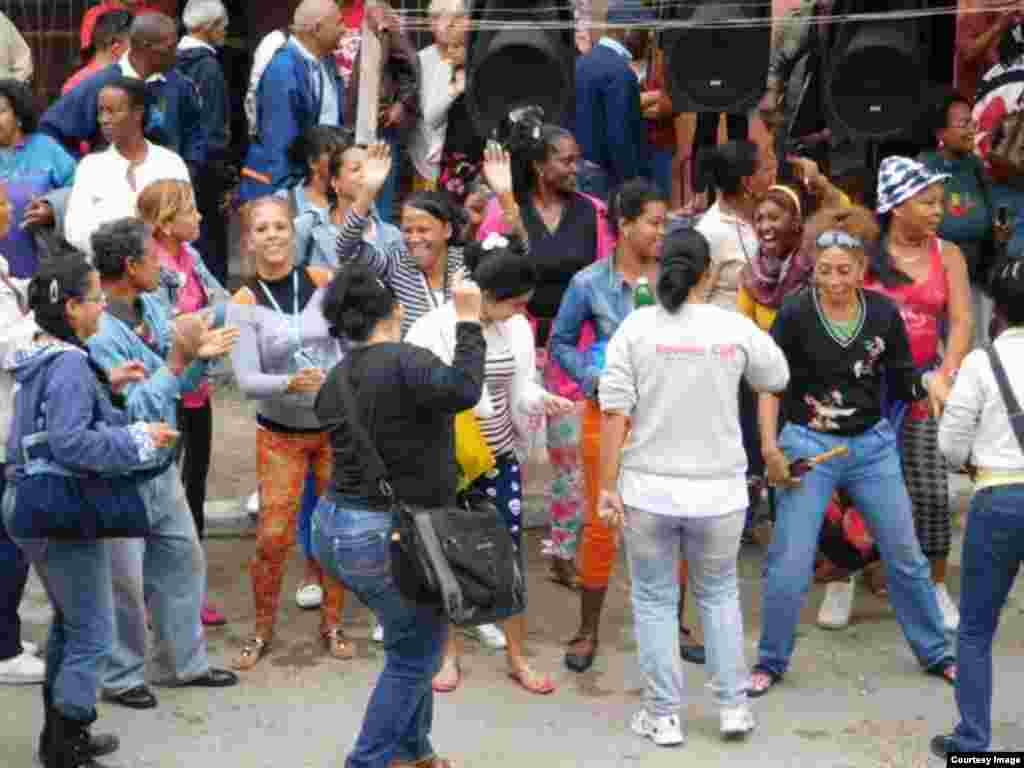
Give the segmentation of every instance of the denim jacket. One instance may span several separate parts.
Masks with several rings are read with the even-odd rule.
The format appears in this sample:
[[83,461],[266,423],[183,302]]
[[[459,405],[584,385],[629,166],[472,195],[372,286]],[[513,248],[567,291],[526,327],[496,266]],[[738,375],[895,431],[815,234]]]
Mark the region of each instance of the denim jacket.
[[[329,213],[325,218],[316,208],[310,207],[295,218],[296,265],[322,267],[337,271],[339,266],[338,247],[339,227],[331,221]],[[389,253],[404,247],[401,232],[393,225],[382,221],[375,206],[370,212],[369,216],[373,229],[369,236],[364,230],[363,245],[382,253]]]
[[[613,257],[595,263],[574,275],[564,296],[550,334],[550,350],[556,361],[580,387],[586,397],[595,398],[599,378],[603,370],[603,355],[606,345],[621,323],[633,308],[633,289],[615,267],[615,261]],[[583,325],[588,320],[593,321],[597,340],[588,351],[580,351],[577,346]]]
[[[215,277],[209,271],[201,255],[191,245],[185,245],[193,259],[194,271],[207,297],[208,306],[229,303],[231,296]],[[178,293],[182,285],[182,275],[173,271],[162,265],[160,272],[160,284],[155,292],[170,308],[172,316],[177,315]]]
[[136,421],[177,423],[177,403],[182,392],[193,391],[206,372],[207,364],[201,360],[193,363],[178,377],[164,363],[173,343],[173,327],[170,321],[170,309],[164,300],[155,294],[143,294],[140,298],[142,305],[142,318],[152,335],[151,345],[142,339],[135,330],[107,311],[101,318],[98,332],[88,340],[87,346],[93,359],[107,371],[132,361],[138,361],[145,364],[147,379],[127,385],[123,390],[128,416]]

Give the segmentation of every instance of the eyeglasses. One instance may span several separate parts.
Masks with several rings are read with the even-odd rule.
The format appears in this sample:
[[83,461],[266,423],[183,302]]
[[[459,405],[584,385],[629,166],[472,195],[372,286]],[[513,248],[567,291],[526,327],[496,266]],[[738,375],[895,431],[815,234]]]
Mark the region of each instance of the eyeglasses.
[[844,232],[836,230],[828,230],[819,235],[816,241],[816,246],[820,249],[825,249],[833,247],[837,247],[847,249],[859,249],[863,248],[863,242],[860,240]]

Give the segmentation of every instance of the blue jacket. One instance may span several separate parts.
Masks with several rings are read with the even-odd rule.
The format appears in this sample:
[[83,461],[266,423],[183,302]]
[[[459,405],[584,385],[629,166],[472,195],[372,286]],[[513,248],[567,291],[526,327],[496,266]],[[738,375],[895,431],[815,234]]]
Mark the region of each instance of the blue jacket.
[[91,356],[106,371],[133,361],[139,361],[145,365],[147,376],[146,380],[127,385],[123,391],[126,401],[126,410],[131,419],[136,421],[157,422],[163,421],[173,425],[177,423],[177,404],[182,392],[193,391],[206,373],[207,363],[194,362],[178,377],[164,364],[173,340],[169,305],[156,294],[142,294],[140,298],[142,305],[142,318],[152,335],[152,347],[148,344],[128,325],[108,312],[102,315],[98,331],[87,343]]
[[[153,444],[140,426],[130,426],[127,414],[115,408],[90,367],[85,350],[62,342],[46,342],[17,352],[9,369],[17,383],[11,428],[7,444],[7,461],[15,465],[20,474],[126,474],[153,457]],[[22,450],[26,442],[30,444],[35,435],[39,442],[28,449],[28,457]]]
[[[588,397],[593,398],[596,394],[597,384],[604,367],[604,351],[610,339],[628,314],[634,309],[633,289],[615,267],[613,257],[597,262],[576,274],[572,279],[564,295],[550,333],[550,351],[555,360]],[[584,352],[579,351],[577,346],[584,323],[589,320],[594,323],[596,339],[591,348]]]
[[[294,218],[297,265],[322,267],[337,271],[339,267],[339,259],[337,245],[340,228],[314,208],[310,207]],[[382,220],[375,206],[370,212],[370,218],[374,229],[372,238],[365,238],[360,248],[369,248],[383,254],[395,251],[404,247],[404,242],[400,231],[397,227]]]
[[613,189],[624,182],[642,175],[644,158],[646,154],[646,131],[641,109],[639,81],[625,57],[605,45],[598,44],[587,54],[577,59],[575,73],[576,114],[575,121],[575,134],[584,158],[600,166],[608,172]]
[[[147,82],[147,109],[145,134],[148,139],[178,153],[193,172],[205,164],[207,153],[206,134],[201,121],[201,108],[198,92],[194,84],[173,69],[166,74],[164,81]],[[103,87],[124,75],[118,62],[103,69],[84,81],[50,106],[40,120],[40,130],[62,143],[76,156],[80,156],[80,142],[87,141],[94,149],[106,145],[98,123],[98,97]]]
[[[257,126],[256,135],[249,147],[239,193],[242,202],[266,195],[300,182],[307,171],[301,164],[293,163],[289,156],[289,150],[296,139],[312,127],[319,124],[321,103],[312,89],[308,61],[291,41],[276,52],[262,75],[256,94]],[[345,86],[332,60],[330,67],[338,97],[338,125],[343,125],[345,94]]]
[[202,110],[201,123],[206,135],[207,151],[206,161],[209,165],[225,162],[230,142],[229,127],[229,99],[227,85],[223,69],[216,53],[205,47],[196,47],[178,51],[176,69],[197,87]]

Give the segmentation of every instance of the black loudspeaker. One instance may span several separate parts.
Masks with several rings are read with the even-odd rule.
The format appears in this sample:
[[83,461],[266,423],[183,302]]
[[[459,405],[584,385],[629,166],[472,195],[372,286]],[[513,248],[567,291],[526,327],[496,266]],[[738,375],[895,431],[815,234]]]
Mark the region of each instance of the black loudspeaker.
[[[480,0],[470,13],[475,26],[469,42],[467,105],[478,134],[489,139],[509,112],[522,106],[535,105],[543,108],[546,122],[569,126],[575,111],[573,20],[569,4],[554,4],[547,0]],[[503,29],[476,29],[476,23],[489,25],[502,22],[519,22],[516,26]],[[557,22],[558,29],[528,29],[524,24]]]
[[680,28],[669,28],[662,34],[662,46],[665,52],[667,73],[674,110],[680,112],[746,113],[756,105],[764,91],[771,46],[771,2],[734,3],[717,0],[692,0],[685,3],[672,3],[668,9],[668,18],[688,25]]
[[904,136],[914,128],[926,100],[922,91],[927,78],[927,65],[920,37],[920,26],[914,19],[891,19],[893,20],[850,23],[832,53],[825,75],[825,99],[830,121],[844,133],[856,139],[885,140]]

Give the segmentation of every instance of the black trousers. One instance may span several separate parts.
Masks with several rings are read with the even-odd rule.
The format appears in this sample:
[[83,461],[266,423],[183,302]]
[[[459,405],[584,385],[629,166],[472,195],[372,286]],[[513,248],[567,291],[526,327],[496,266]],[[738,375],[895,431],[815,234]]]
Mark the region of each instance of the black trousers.
[[207,489],[207,481],[211,460],[212,438],[212,401],[199,408],[179,407],[179,427],[182,434],[181,441],[182,456],[181,461],[181,475],[187,501],[193,516],[199,537],[203,538],[205,529],[205,515],[204,511]]
[[[695,193],[706,192],[709,186],[702,170],[701,151],[713,147],[717,144],[717,132],[720,117],[719,113],[702,112],[697,114],[697,124],[694,138],[693,155],[696,161],[692,163],[693,175],[693,188]],[[728,140],[746,140],[749,134],[749,122],[746,115],[726,114]]]

